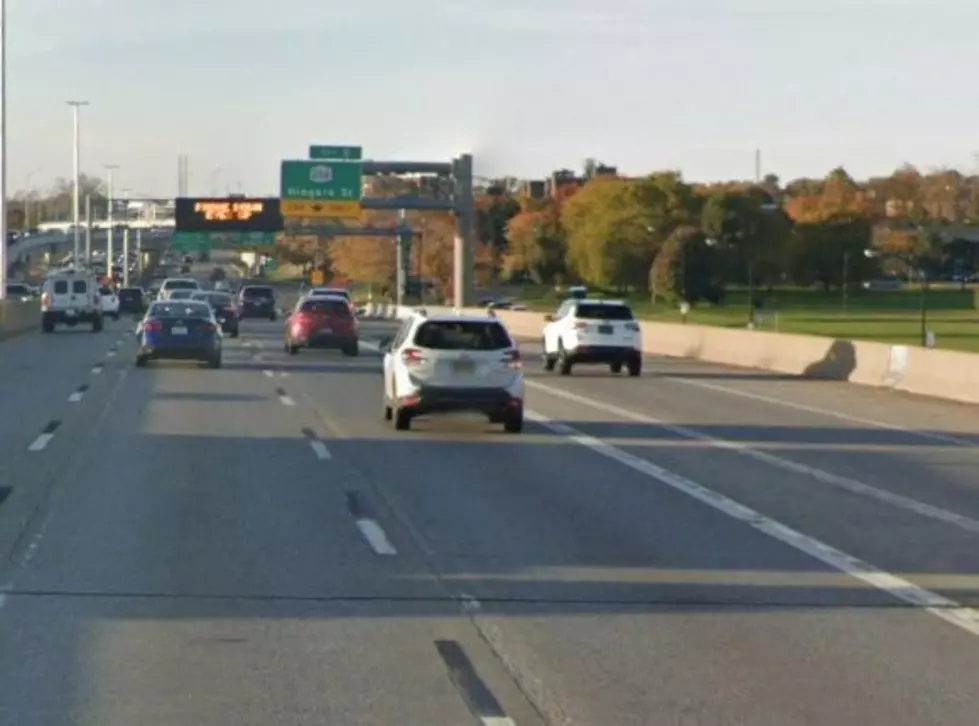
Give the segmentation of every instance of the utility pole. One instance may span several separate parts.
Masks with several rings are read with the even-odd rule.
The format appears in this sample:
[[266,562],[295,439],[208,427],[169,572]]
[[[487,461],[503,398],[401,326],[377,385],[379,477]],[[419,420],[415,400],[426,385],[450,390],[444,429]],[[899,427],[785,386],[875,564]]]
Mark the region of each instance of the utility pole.
[[129,241],[130,237],[130,230],[128,225],[123,229],[123,261],[122,265],[123,273],[123,287],[129,287],[129,253],[130,245]]
[[73,245],[73,261],[76,266],[81,252],[80,205],[80,108],[90,104],[86,101],[79,101],[67,101],[67,105],[71,106],[73,110],[73,188],[72,211],[74,244]]
[[115,278],[113,271],[115,257],[114,250],[113,206],[113,174],[114,170],[119,169],[118,165],[113,164],[109,164],[104,166],[107,172],[107,210],[106,214],[107,224],[107,240],[106,253],[107,263],[110,279],[114,284]]
[[[136,228],[136,245],[137,273],[142,276],[142,228]],[[128,258],[126,264],[128,270],[129,263]]]

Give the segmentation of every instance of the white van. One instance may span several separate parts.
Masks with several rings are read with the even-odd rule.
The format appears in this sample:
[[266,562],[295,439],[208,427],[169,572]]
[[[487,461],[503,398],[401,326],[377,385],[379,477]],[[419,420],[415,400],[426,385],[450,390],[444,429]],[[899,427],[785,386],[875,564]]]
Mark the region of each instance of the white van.
[[73,327],[79,324],[91,324],[93,332],[100,332],[103,328],[103,318],[100,285],[95,275],[89,270],[82,268],[66,268],[51,272],[44,280],[41,297],[42,329],[44,333],[54,332],[55,325],[62,324]]

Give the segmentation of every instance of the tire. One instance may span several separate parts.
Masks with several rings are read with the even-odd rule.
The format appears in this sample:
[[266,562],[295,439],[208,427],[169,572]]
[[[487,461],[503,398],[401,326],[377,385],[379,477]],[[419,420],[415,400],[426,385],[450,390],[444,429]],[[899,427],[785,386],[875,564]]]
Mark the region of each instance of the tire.
[[563,376],[571,375],[573,366],[573,364],[568,357],[562,343],[559,347],[559,359],[558,357],[559,374]]
[[624,365],[620,362],[610,364],[610,369],[612,374],[616,374],[617,375],[621,373],[623,366]]
[[393,418],[393,410],[391,406],[385,401],[382,406],[382,415],[384,421],[391,421]]
[[299,346],[291,344],[287,344],[286,349],[289,354],[293,356],[298,355],[299,350]]
[[55,329],[55,325],[48,320],[43,320],[41,328],[43,333],[48,334],[53,333]]
[[216,369],[220,369],[222,366],[222,359],[220,355],[216,357],[211,359],[207,363],[209,368]]
[[550,372],[554,371],[557,360],[555,356],[549,355],[546,350],[546,345],[543,339],[541,343],[542,349],[542,360],[545,371]]
[[148,361],[145,356],[137,356],[135,362],[136,367],[146,367]]
[[359,357],[359,344],[355,342],[355,343],[349,346],[344,347],[342,350],[343,355],[349,357]]
[[392,414],[395,430],[402,431],[406,431],[410,430],[411,422],[412,417],[410,411],[402,408],[394,408]]
[[628,375],[631,377],[638,377],[641,375],[642,367],[642,362],[640,358],[635,358],[637,359],[630,360],[627,365]]
[[507,411],[503,418],[503,426],[504,432],[512,434],[517,434],[522,432],[524,419],[522,407],[519,409]]
[[275,322],[277,319],[277,314],[273,312],[273,313],[270,314],[269,319],[270,321]]

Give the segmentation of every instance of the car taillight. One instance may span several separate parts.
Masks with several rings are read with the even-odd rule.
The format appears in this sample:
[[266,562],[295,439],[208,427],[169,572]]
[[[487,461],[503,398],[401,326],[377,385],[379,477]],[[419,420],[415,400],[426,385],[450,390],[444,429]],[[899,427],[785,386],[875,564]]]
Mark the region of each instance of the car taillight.
[[208,322],[205,322],[202,326],[203,330],[207,332],[216,332],[218,328],[216,324]]
[[640,330],[639,324],[634,322],[630,322],[625,325],[626,329],[633,332],[639,332]]
[[141,328],[143,332],[157,332],[162,330],[162,325],[161,321],[153,319],[154,320],[148,320],[143,322]]
[[42,293],[40,304],[42,310],[48,310],[50,307],[51,299],[49,293]]
[[519,350],[514,349],[514,350],[505,351],[503,360],[504,364],[513,369],[520,369],[522,366],[521,356]]
[[402,360],[405,365],[418,365],[424,362],[425,360],[421,350],[413,348],[409,348],[402,351]]

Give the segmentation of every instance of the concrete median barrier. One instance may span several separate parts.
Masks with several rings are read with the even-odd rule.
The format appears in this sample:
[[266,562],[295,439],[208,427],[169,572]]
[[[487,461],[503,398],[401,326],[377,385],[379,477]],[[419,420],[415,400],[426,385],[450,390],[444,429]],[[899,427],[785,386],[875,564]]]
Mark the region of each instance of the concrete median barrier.
[[[642,326],[644,352],[651,355],[695,359],[715,364],[783,373],[804,378],[842,381],[969,403],[979,403],[979,378],[973,373],[979,366],[979,354],[843,339],[643,321]],[[539,341],[545,322],[543,313],[500,310],[497,314],[516,338]],[[376,306],[371,310],[375,319],[395,319],[408,313],[411,309],[392,306]],[[431,313],[452,312],[450,307],[427,307]],[[469,314],[486,314],[485,309],[470,308],[463,311]]]
[[39,330],[41,317],[39,301],[34,300],[25,302],[18,300],[0,300],[0,340],[5,339],[33,330]]

